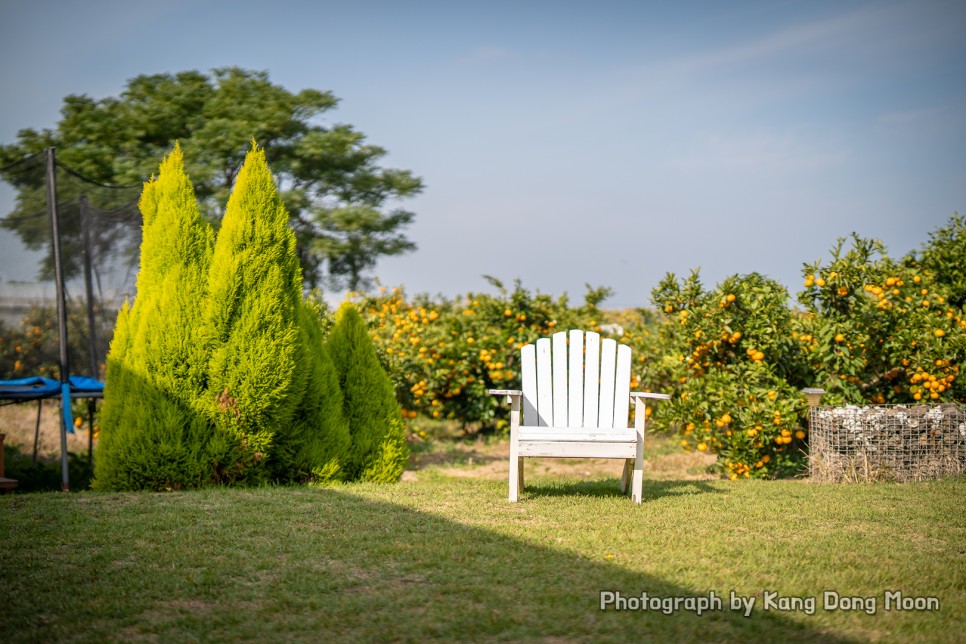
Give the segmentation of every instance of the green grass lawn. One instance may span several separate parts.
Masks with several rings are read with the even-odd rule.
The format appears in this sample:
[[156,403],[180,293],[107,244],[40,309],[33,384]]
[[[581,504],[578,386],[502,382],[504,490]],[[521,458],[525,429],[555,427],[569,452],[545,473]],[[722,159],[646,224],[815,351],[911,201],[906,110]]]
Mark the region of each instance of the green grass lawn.
[[[147,494],[47,493],[0,496],[0,580],[3,590],[0,641],[224,641],[228,640],[381,641],[471,640],[638,641],[653,638],[669,641],[959,641],[966,629],[966,478],[911,484],[822,485],[799,481],[645,480],[643,505],[635,506],[618,494],[616,478],[582,478],[534,473],[519,504],[508,504],[503,480],[447,475],[448,469],[429,465],[396,486],[355,485],[330,488],[211,489],[187,493]],[[724,606],[704,613],[598,610],[601,590],[620,591],[624,597],[722,597]],[[906,597],[938,597],[938,611],[885,610],[885,593],[899,592]],[[868,599],[853,611],[823,609],[824,592]],[[729,593],[756,600],[750,617],[730,608]],[[800,610],[782,610],[794,596]]]

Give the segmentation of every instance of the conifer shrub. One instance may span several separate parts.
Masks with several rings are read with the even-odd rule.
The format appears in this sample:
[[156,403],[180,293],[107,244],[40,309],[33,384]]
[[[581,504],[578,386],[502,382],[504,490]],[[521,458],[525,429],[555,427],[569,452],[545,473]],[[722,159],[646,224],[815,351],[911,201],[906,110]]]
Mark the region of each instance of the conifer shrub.
[[298,307],[299,349],[296,374],[300,376],[298,384],[300,397],[290,424],[283,428],[276,437],[272,467],[274,479],[280,482],[308,482],[321,483],[343,479],[343,465],[350,446],[349,427],[343,412],[343,398],[335,366],[323,339],[323,333],[319,313],[309,303],[303,303]]
[[328,346],[337,371],[344,401],[344,412],[349,425],[351,442],[345,465],[345,479],[381,482],[394,482],[399,480],[408,458],[405,428],[390,379],[380,363],[365,323],[357,310],[349,301],[339,308],[328,341]]
[[278,194],[263,151],[253,145],[238,175],[215,245],[208,280],[206,307],[203,314],[208,380],[203,405],[216,430],[240,440],[246,451],[244,462],[238,463],[243,481],[256,482],[270,477],[268,462],[276,437],[291,425],[302,393],[297,372],[300,335],[298,320],[302,283],[294,236],[288,225],[288,215]]
[[210,443],[207,423],[193,404],[205,386],[204,358],[195,321],[199,318],[212,249],[213,231],[201,218],[192,185],[184,171],[182,152],[177,145],[160,166],[159,176],[145,185],[139,205],[144,219],[141,266],[137,281],[138,297],[135,304],[121,309],[107,360],[106,387],[96,459],[94,486],[98,489],[164,489],[197,485],[214,476],[210,448],[222,454],[233,451],[232,445]]
[[[177,147],[162,164],[158,178],[146,184],[139,204],[145,221],[137,301],[121,309],[107,362],[107,380],[94,482],[98,489],[178,489],[216,483],[254,483],[271,479],[285,483],[323,482],[344,479],[351,442],[338,373],[325,345],[321,314],[302,299],[301,271],[286,213],[261,150],[253,145],[240,171],[217,238],[201,218],[193,188],[184,171],[181,150]],[[363,464],[372,469],[371,479],[388,480],[387,467],[373,456]],[[399,450],[390,446],[381,459],[399,459]],[[366,455],[383,444],[375,439]],[[362,464],[353,470],[358,479]]]

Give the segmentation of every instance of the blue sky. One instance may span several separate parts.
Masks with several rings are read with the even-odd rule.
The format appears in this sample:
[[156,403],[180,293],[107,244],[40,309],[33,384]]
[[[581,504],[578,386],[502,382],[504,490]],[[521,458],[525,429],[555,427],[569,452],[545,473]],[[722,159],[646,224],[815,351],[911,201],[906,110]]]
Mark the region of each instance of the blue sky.
[[[0,142],[14,142],[18,129],[53,127],[65,94],[116,95],[133,75],[234,65],[269,71],[272,80],[293,91],[305,88],[329,89],[342,101],[326,122],[349,122],[389,152],[384,164],[411,170],[427,183],[423,194],[400,204],[418,215],[408,232],[419,251],[380,262],[376,273],[386,285],[405,285],[410,292],[455,294],[490,290],[482,274],[580,300],[586,283],[613,286],[612,308],[646,305],[650,291],[668,270],[682,276],[698,266],[708,286],[733,273],[762,272],[798,290],[802,263],[826,257],[836,238],[853,232],[883,240],[894,257],[918,247],[955,212],[966,213],[966,1],[857,2],[500,2],[92,1],[84,3],[0,0]],[[0,276],[19,277],[10,239],[0,239]],[[0,193],[0,209],[10,202],[9,191]]]

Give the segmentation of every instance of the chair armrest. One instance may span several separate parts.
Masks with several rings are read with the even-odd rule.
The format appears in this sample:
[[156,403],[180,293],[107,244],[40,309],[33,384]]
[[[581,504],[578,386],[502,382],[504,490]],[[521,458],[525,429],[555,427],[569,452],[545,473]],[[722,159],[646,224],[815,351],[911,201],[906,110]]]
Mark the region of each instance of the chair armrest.
[[521,390],[513,390],[493,389],[489,389],[488,394],[496,396],[507,396],[507,402],[509,402],[514,398],[518,398],[522,397],[523,393]]
[[650,392],[631,392],[630,395],[631,398],[647,398],[663,400],[670,400],[671,396],[667,394],[656,393]]

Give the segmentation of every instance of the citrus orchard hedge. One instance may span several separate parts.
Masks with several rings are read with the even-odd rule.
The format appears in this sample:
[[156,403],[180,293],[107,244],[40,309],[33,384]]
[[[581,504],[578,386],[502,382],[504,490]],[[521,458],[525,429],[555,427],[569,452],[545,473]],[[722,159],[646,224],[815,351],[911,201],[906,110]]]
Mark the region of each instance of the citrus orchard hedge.
[[495,295],[475,294],[450,299],[419,296],[409,299],[402,288],[382,289],[376,294],[355,296],[357,306],[366,318],[373,339],[392,377],[405,418],[414,418],[420,413],[432,418],[454,419],[466,424],[505,427],[506,420],[497,420],[499,402],[487,393],[488,388],[509,388],[518,384],[518,355],[520,347],[540,337],[568,328],[600,330],[605,318],[596,305],[610,293],[605,289],[588,289],[583,306],[571,307],[565,295],[556,299],[540,294],[532,294],[517,283],[511,292],[497,280],[489,278],[499,293]]
[[610,293],[607,288],[589,289],[582,305],[572,306],[565,296],[555,298],[526,290],[518,281],[511,291],[490,277],[497,294],[474,294],[453,298],[408,297],[402,288],[353,295],[393,381],[405,417],[421,415],[502,429],[507,425],[497,400],[486,393],[489,388],[519,388],[518,352],[522,345],[562,329],[581,328],[617,337],[635,350],[632,388],[672,393],[672,403],[658,405],[651,427],[680,434],[681,447],[719,454],[718,468],[732,479],[789,475],[801,470],[808,443],[804,387],[823,387],[831,404],[940,402],[966,400],[966,389],[957,376],[966,355],[966,317],[957,296],[956,272],[936,272],[937,260],[922,261],[938,255],[950,263],[949,248],[966,239],[964,220],[957,215],[918,254],[892,260],[880,242],[855,236],[837,241],[828,260],[803,265],[803,286],[794,303],[784,285],[757,273],[730,276],[710,290],[703,285],[697,270],[683,280],[669,273],[652,292],[653,309],[607,312],[598,306]]

